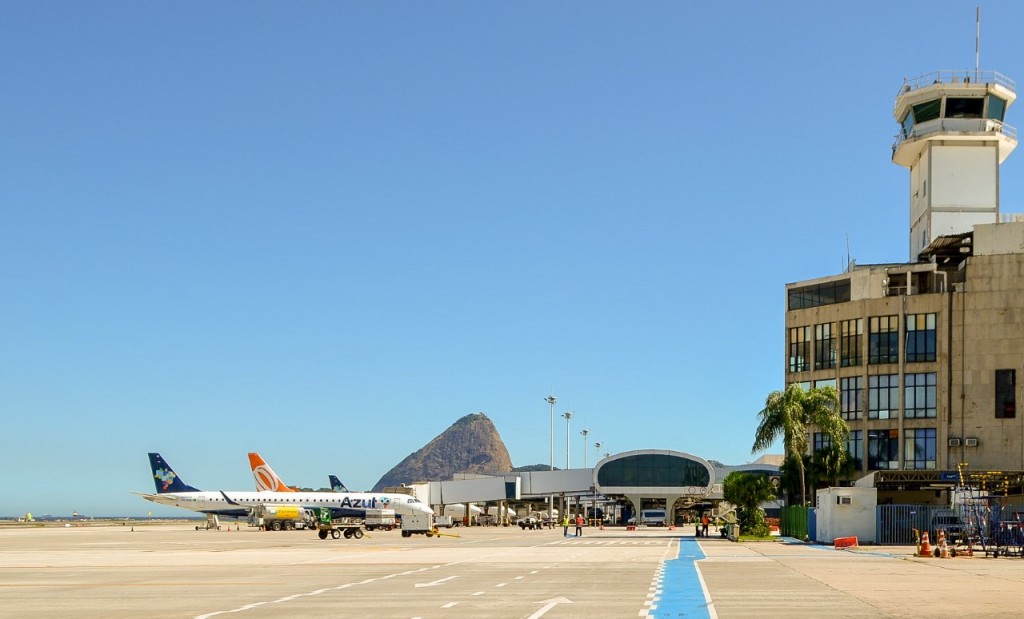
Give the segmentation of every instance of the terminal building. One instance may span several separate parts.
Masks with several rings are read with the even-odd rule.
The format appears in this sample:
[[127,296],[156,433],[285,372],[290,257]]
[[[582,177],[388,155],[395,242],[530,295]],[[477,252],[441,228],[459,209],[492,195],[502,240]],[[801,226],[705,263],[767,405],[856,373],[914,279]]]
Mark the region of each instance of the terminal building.
[[768,456],[755,463],[733,466],[717,466],[698,456],[670,450],[649,449],[610,454],[590,468],[525,472],[498,477],[486,477],[414,484],[417,498],[434,506],[484,502],[514,502],[544,512],[551,501],[559,513],[585,514],[613,524],[625,524],[644,509],[664,510],[664,524],[680,522],[686,512],[719,514],[718,507],[722,500],[722,481],[733,470],[765,475],[777,486],[779,482],[778,457]]
[[[892,162],[909,171],[908,258],[905,262],[859,265],[852,262],[844,272],[786,285],[785,383],[809,387],[834,386],[840,395],[842,416],[849,425],[850,437],[846,447],[858,471],[847,483],[877,488],[879,503],[941,502],[949,498],[943,491],[957,483],[958,469],[1009,494],[1021,493],[1024,470],[1024,415],[1016,415],[1017,373],[1024,370],[1024,218],[1002,212],[999,196],[1000,167],[1017,146],[1016,130],[1004,121],[1015,98],[1015,83],[997,72],[961,71],[932,73],[902,84],[892,110],[900,129],[892,148]],[[808,446],[815,450],[828,446],[828,437],[811,429]]]

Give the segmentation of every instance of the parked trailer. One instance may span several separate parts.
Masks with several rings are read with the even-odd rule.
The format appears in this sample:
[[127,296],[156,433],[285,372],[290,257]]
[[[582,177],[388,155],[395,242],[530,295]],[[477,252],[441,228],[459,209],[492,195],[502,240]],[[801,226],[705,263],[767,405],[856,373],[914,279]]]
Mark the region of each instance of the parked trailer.
[[333,519],[330,509],[326,508],[318,508],[316,527],[318,531],[318,536],[322,541],[329,536],[333,539],[338,539],[344,536],[347,540],[352,538],[359,539],[363,537],[363,524],[362,520],[354,518],[347,518]]
[[397,523],[394,509],[367,509],[365,516],[365,526],[366,530],[371,531],[379,529],[389,531],[397,527]]
[[448,533],[441,533],[435,524],[434,517],[428,514],[416,514],[412,515],[404,515],[402,521],[402,537],[410,537],[415,534],[423,534],[429,537],[458,537],[460,536]]

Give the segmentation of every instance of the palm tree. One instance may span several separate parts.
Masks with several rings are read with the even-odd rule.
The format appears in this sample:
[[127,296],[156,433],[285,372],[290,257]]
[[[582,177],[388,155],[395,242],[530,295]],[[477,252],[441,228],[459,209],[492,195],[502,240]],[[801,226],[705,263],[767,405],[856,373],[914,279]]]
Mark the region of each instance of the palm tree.
[[[831,386],[813,388],[806,392],[799,384],[791,384],[783,391],[773,391],[766,399],[765,406],[758,414],[760,419],[751,453],[764,451],[781,436],[786,457],[792,457],[799,470],[802,504],[806,506],[806,486],[803,456],[807,451],[807,425],[813,425],[830,436],[832,445],[845,445],[849,435],[849,428],[839,414],[840,402],[838,392]],[[841,454],[845,459],[845,449]]]

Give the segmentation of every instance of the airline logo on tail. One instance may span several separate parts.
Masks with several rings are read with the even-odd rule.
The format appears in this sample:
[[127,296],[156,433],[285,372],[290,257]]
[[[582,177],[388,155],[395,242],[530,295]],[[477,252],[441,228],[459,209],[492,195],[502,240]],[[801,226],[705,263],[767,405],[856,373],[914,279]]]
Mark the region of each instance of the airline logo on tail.
[[154,469],[154,476],[161,484],[161,489],[166,490],[172,486],[177,476],[172,470],[163,468]]
[[279,478],[273,470],[261,457],[258,453],[250,452],[248,455],[257,490],[262,491],[289,492],[295,492],[296,489],[288,486]]
[[155,482],[155,488],[158,494],[163,493],[190,492],[198,491],[197,489],[186,484],[182,480],[164,460],[159,453],[149,452],[149,457],[151,468]]

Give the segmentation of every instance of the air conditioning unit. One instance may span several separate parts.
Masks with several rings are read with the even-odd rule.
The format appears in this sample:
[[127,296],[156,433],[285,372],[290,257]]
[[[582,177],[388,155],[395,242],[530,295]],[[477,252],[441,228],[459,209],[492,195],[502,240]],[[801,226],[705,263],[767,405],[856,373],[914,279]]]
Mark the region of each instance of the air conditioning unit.
[[964,441],[964,445],[967,447],[977,447],[978,445],[978,439],[976,438],[965,438]]
[[949,438],[948,441],[948,446],[951,447],[959,447],[961,444],[961,439],[959,438]]

